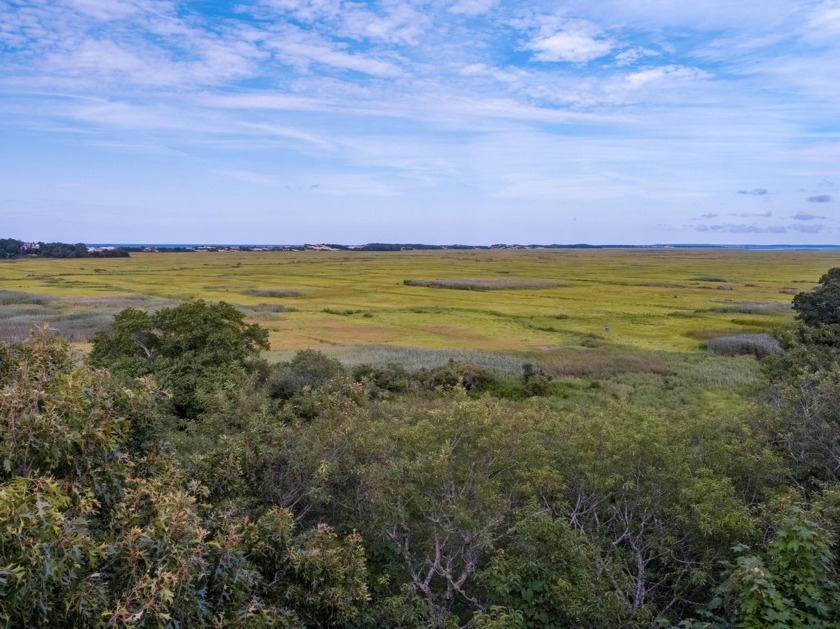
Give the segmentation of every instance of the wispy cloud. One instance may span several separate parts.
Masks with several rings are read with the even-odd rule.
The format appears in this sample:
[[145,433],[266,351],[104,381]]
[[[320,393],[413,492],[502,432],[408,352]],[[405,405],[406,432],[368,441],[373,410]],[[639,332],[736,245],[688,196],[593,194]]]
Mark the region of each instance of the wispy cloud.
[[821,224],[797,224],[789,226],[789,230],[805,233],[813,234],[822,232],[827,230],[826,226]]
[[739,224],[723,223],[721,224],[713,224],[709,225],[705,224],[696,226],[693,229],[700,232],[717,233],[743,234],[783,234],[788,230],[783,226],[778,225],[772,226],[760,226],[753,224]]
[[[831,182],[840,179],[837,59],[840,55],[840,8],[836,2],[814,0],[792,10],[788,0],[765,0],[760,11],[748,3],[713,0],[701,3],[631,0],[507,3],[496,0],[369,0],[256,0],[240,4],[121,0],[0,0],[0,129],[9,198],[27,199],[49,188],[58,196],[37,207],[106,207],[114,197],[138,198],[149,216],[183,206],[182,184],[194,192],[196,207],[237,208],[251,225],[280,221],[276,207],[293,207],[314,226],[329,224],[338,216],[391,216],[394,224],[421,225],[431,235],[451,224],[500,226],[503,236],[513,215],[537,236],[554,232],[569,216],[592,217],[590,231],[568,233],[572,239],[658,241],[652,226],[672,222],[675,212],[690,218],[696,239],[807,238],[823,217],[790,209],[802,202],[832,203]],[[50,188],[50,180],[84,180],[83,168],[112,173],[110,187]],[[101,219],[117,231],[123,223],[116,212]],[[34,214],[19,223],[49,224]],[[794,224],[772,226],[774,215]],[[0,213],[19,207],[0,201]]]
[[456,14],[460,14],[470,16],[476,16],[485,13],[495,7],[499,0],[458,0],[450,6],[449,11]]
[[812,214],[804,211],[800,211],[795,214],[791,217],[795,220],[804,221],[809,221],[823,219],[827,217]]
[[534,51],[534,59],[543,62],[556,62],[585,63],[605,56],[612,52],[614,45],[611,39],[602,34],[590,23],[581,20],[567,21],[562,27],[548,34],[544,32],[534,38],[526,45],[527,49]]

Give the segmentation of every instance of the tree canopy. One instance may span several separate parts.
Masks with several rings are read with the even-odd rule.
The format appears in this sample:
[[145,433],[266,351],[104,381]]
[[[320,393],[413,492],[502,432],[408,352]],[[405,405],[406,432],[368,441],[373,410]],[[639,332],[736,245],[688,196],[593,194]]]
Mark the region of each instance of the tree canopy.
[[163,308],[151,314],[135,309],[126,309],[116,315],[111,326],[93,338],[90,360],[93,365],[109,367],[113,371],[131,377],[152,375],[171,392],[174,408],[182,417],[195,417],[202,408],[202,395],[216,383],[233,378],[236,372],[247,368],[260,351],[269,348],[268,331],[256,324],[246,324],[243,314],[226,302],[210,303],[200,300],[192,300],[170,308]]
[[840,323],[840,266],[831,269],[820,278],[818,287],[811,291],[798,293],[793,297],[792,307],[797,313],[797,318],[807,326],[815,326]]

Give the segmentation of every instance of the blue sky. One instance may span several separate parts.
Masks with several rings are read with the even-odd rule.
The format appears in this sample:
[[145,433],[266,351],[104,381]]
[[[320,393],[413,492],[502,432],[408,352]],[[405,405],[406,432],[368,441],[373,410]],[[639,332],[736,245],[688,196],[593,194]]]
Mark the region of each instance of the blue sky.
[[0,237],[91,242],[238,242],[619,243],[840,243],[840,1],[572,0],[564,2],[468,0],[345,2],[338,0],[254,0],[250,2],[90,0],[0,1]]

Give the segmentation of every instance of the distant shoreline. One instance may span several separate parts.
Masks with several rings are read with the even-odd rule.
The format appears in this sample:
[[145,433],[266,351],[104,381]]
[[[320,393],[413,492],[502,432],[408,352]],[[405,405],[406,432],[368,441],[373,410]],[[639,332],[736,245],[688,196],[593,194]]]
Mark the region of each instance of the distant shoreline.
[[832,244],[702,244],[668,243],[641,245],[619,244],[525,244],[466,245],[462,244],[443,245],[388,243],[371,243],[360,245],[326,244],[287,244],[207,243],[91,243],[86,246],[91,249],[112,248],[127,249],[132,252],[157,251],[348,251],[399,251],[422,250],[501,250],[534,249],[715,249],[742,250],[808,250],[825,251],[840,250],[840,245]]

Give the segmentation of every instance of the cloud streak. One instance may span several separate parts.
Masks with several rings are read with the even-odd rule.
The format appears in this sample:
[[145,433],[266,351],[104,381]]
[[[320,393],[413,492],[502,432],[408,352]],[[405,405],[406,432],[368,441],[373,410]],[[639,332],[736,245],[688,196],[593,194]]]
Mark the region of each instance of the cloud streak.
[[[220,215],[234,207],[240,220],[281,230],[293,214],[295,225],[359,225],[346,238],[360,242],[386,222],[427,241],[450,240],[454,223],[495,229],[491,242],[514,236],[533,241],[558,232],[575,241],[662,242],[659,225],[690,221],[695,238],[717,241],[807,238],[825,217],[793,210],[800,203],[833,203],[829,183],[840,178],[836,106],[840,91],[835,65],[840,52],[835,5],[818,1],[794,11],[783,0],[766,0],[761,9],[714,0],[700,4],[634,0],[504,3],[497,0],[373,0],[364,3],[335,0],[257,0],[242,4],[112,0],[0,0],[0,131],[9,199],[50,199],[33,207],[108,207],[115,199],[132,198],[144,214],[166,224],[166,212],[184,211],[180,225],[203,229],[196,207],[214,208]],[[61,187],[53,181],[90,181],[88,170],[110,173],[108,186]],[[44,215],[20,213],[10,227],[36,233]],[[116,232],[125,224],[117,210],[89,223]],[[283,185],[286,181],[319,182],[319,189]],[[14,202],[0,202],[0,212],[15,216]],[[69,240],[91,238],[82,233],[52,235]],[[773,182],[771,190],[748,182]]]
[[812,214],[804,211],[800,211],[795,214],[791,217],[795,220],[802,221],[809,221],[823,219],[827,217]]

